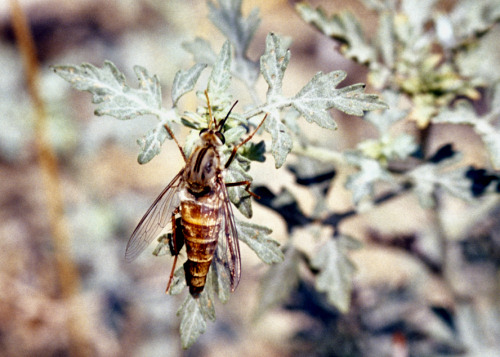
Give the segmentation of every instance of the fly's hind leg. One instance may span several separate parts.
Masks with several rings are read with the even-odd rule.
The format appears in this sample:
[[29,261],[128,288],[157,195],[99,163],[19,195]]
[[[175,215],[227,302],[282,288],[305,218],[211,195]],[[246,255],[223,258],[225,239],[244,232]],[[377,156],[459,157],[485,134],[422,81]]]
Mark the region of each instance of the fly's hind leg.
[[168,293],[169,290],[174,277],[175,269],[179,253],[182,248],[184,244],[184,237],[182,231],[181,218],[175,218],[176,214],[180,211],[178,207],[172,214],[172,235],[169,244],[170,251],[174,259],[171,271],[165,293]]
[[260,199],[260,196],[259,196],[251,191],[250,192],[250,188],[251,182],[246,180],[247,181],[242,181],[229,183],[225,183],[226,187],[230,187],[241,186],[245,185],[245,188],[244,188],[247,193],[256,199]]

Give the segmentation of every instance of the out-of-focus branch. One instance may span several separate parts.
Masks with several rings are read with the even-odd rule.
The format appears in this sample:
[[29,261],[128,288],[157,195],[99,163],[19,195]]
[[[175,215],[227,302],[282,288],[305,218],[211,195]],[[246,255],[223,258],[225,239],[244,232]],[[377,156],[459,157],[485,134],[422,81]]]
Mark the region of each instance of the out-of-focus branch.
[[70,310],[70,317],[68,321],[68,327],[70,351],[72,356],[80,356],[89,355],[90,350],[84,340],[82,328],[85,323],[83,312],[74,306],[79,288],[79,275],[70,253],[69,230],[64,216],[64,212],[57,158],[47,138],[47,115],[44,103],[39,92],[39,66],[37,58],[35,45],[24,13],[17,0],[10,0],[12,20],[15,35],[22,57],[28,91],[33,101],[35,113],[35,139],[41,173],[47,200],[47,209],[53,245],[56,266],[59,277],[61,296],[67,303]]

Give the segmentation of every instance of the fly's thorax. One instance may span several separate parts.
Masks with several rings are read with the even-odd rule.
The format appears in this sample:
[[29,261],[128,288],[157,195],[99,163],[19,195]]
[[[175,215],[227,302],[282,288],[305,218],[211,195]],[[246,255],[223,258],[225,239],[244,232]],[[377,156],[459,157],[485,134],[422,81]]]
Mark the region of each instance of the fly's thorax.
[[222,172],[221,161],[218,146],[209,144],[196,147],[189,158],[184,173],[184,181],[186,182],[188,190],[195,195],[205,195],[210,193],[213,189],[217,176]]

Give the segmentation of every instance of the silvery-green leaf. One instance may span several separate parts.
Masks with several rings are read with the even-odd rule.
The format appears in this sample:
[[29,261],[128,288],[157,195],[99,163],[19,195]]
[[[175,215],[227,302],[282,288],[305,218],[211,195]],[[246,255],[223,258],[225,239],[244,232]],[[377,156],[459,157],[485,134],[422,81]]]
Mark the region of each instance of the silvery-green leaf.
[[232,144],[236,142],[246,133],[246,129],[242,126],[237,126],[232,128],[231,128],[224,132],[225,143],[229,145],[230,144]]
[[180,330],[182,347],[185,349],[189,348],[196,340],[199,336],[205,332],[206,328],[206,321],[200,308],[198,301],[188,294],[182,305],[177,312],[177,316],[181,316]]
[[342,71],[335,71],[325,74],[319,72],[305,85],[293,99],[291,103],[295,109],[299,111],[309,122],[313,122],[325,128],[332,129],[336,129],[336,124],[326,110],[333,108],[337,109],[351,115],[362,116],[365,111],[388,108],[386,104],[379,100],[378,96],[370,94],[364,94],[364,84],[357,84],[339,89],[334,88],[346,77],[346,73]]
[[360,23],[352,13],[346,11],[339,14],[335,14],[329,17],[322,8],[313,9],[310,5],[303,2],[296,5],[296,9],[299,14],[306,22],[311,24],[323,33],[328,36],[339,40],[345,44],[340,48],[344,55],[361,63],[368,63],[375,61],[375,55],[373,49],[365,39]]
[[218,7],[210,1],[208,2],[209,10],[209,17],[213,24],[218,27],[223,34],[229,39],[236,49],[237,56],[243,56],[247,49],[260,22],[257,8],[253,9],[247,18],[243,18],[241,8],[241,0],[218,0]]
[[211,65],[216,62],[217,55],[212,49],[210,44],[207,40],[197,37],[194,41],[190,42],[184,42],[182,45],[184,49],[193,55],[195,62],[200,63]]
[[187,70],[181,70],[176,73],[172,87],[172,100],[173,106],[177,106],[176,105],[181,96],[193,89],[202,71],[206,68],[207,64],[198,63],[194,65],[194,66]]
[[344,186],[351,191],[353,196],[353,200],[356,205],[360,203],[363,198],[373,196],[375,183],[379,181],[387,181],[391,182],[392,178],[388,171],[382,167],[378,161],[364,156],[359,152],[348,151],[343,155],[349,163],[359,168],[359,172],[356,173],[349,176]]
[[266,38],[266,47],[265,52],[260,59],[260,64],[261,72],[269,87],[267,93],[267,98],[270,103],[276,98],[280,96],[282,92],[282,84],[284,73],[290,60],[290,51],[284,47],[280,38],[280,37],[270,32]]
[[279,168],[283,165],[288,154],[291,151],[293,142],[292,143],[292,138],[287,128],[281,121],[280,113],[278,109],[274,109],[268,113],[268,117],[264,123],[265,130],[269,132],[272,136],[271,153],[275,160],[275,167]]
[[372,111],[365,114],[364,119],[372,124],[377,127],[378,131],[382,134],[387,133],[392,125],[396,122],[405,118],[408,114],[408,110],[402,109],[399,106],[399,100],[400,96],[396,93],[391,91],[384,91],[382,97],[387,104],[389,108],[384,110],[376,111]]
[[229,41],[226,41],[223,46],[215,62],[208,82],[207,89],[211,102],[215,103],[217,98],[222,98],[227,96],[227,90],[231,82],[231,73],[230,69],[231,65],[231,46]]
[[448,167],[454,164],[461,159],[462,155],[457,155],[437,163],[429,163],[421,165],[410,172],[407,176],[413,181],[413,190],[417,196],[422,207],[426,208],[433,207],[435,203],[434,195],[437,187],[439,187],[451,194],[466,201],[472,200],[470,181],[466,176],[466,171],[469,169],[464,167],[453,170],[448,170]]
[[185,273],[184,268],[185,267],[181,266],[175,270],[173,280],[171,284],[170,288],[168,292],[171,295],[177,295],[181,293],[184,289],[186,286]]
[[[251,197],[245,190],[245,185],[238,185],[240,186],[227,187],[228,195],[230,200],[238,209],[245,217],[250,218],[252,215]],[[234,182],[251,181],[252,177],[246,173],[239,161],[242,160],[248,160],[238,155],[237,155],[225,172],[225,180],[226,184]]]
[[479,117],[470,103],[464,100],[456,102],[453,108],[449,109],[445,109],[441,110],[439,114],[432,119],[433,123],[441,123],[464,124],[474,125],[479,121]]
[[151,77],[144,68],[135,65],[134,70],[138,77],[139,81],[139,89],[132,88],[127,85],[125,77],[116,67],[112,62],[105,61],[103,67],[99,68],[85,63],[80,66],[57,66],[53,67],[54,71],[60,76],[71,84],[75,88],[82,91],[89,91],[92,95],[92,102],[98,105],[95,111],[96,115],[109,115],[121,119],[130,119],[140,115],[151,114],[158,116],[159,111],[161,107],[161,88],[157,76]]
[[272,233],[272,230],[266,227],[242,221],[238,221],[238,236],[240,240],[248,245],[258,256],[261,260],[267,264],[281,263],[284,258],[283,252],[281,251],[279,243],[267,237]]
[[257,319],[267,310],[284,302],[289,297],[292,290],[298,285],[299,279],[299,264],[301,260],[299,252],[292,246],[288,246],[285,251],[284,256],[284,261],[279,264],[272,265],[261,280],[261,282],[258,305],[255,314]]
[[488,151],[490,158],[491,164],[496,170],[500,170],[500,129],[495,127],[488,122],[484,121],[479,121],[475,126],[475,130],[481,137]]
[[214,322],[216,318],[215,311],[215,305],[213,301],[213,283],[212,279],[213,275],[207,276],[206,284],[204,290],[200,294],[200,295],[197,299],[199,306],[201,312],[205,320],[209,320]]
[[394,66],[395,58],[395,44],[394,21],[394,14],[388,11],[385,11],[381,13],[379,21],[379,27],[377,35],[377,39],[379,50],[381,54],[383,62],[387,67],[391,68]]
[[401,9],[402,13],[406,15],[411,27],[415,33],[417,35],[423,32],[425,23],[431,19],[433,11],[432,11],[435,4],[437,0],[403,0],[401,4]]
[[498,95],[499,91],[498,90],[494,92],[491,104],[491,112],[482,116],[477,115],[471,104],[465,101],[458,102],[453,108],[442,110],[439,115],[433,119],[433,123],[442,123],[465,124],[471,125],[483,141],[489,154],[492,165],[496,169],[500,169],[500,130],[490,123],[491,118],[496,118],[497,112],[500,108],[496,106],[499,101]]
[[[229,299],[230,295],[230,278],[228,274],[228,271],[225,266],[223,261],[219,260],[217,253],[213,260],[209,272],[210,278],[212,282],[213,289],[222,303],[226,303]],[[223,250],[226,248],[221,246],[221,239],[219,239],[218,248]]]
[[327,293],[328,301],[344,313],[348,311],[350,305],[352,286],[353,275],[355,271],[355,267],[347,255],[348,250],[359,247],[359,242],[347,236],[340,236],[335,239],[330,239],[322,246],[314,257],[311,262],[311,266],[319,270],[319,273],[316,279],[316,287],[318,291]]
[[140,164],[144,164],[150,161],[152,158],[160,153],[161,147],[166,138],[170,137],[166,129],[160,123],[155,127],[148,132],[145,137],[142,138],[137,141],[141,148],[141,152],[138,157],[138,161]]
[[154,250],[152,254],[156,256],[169,255],[171,255],[171,253],[169,245],[170,234],[162,234],[157,240],[158,243]]
[[[456,35],[459,39],[464,40],[472,36],[485,32],[497,21],[500,16],[500,4],[496,1],[491,1],[487,0],[483,1],[467,0],[463,0],[456,3],[449,15]],[[491,54],[494,52],[488,52]]]

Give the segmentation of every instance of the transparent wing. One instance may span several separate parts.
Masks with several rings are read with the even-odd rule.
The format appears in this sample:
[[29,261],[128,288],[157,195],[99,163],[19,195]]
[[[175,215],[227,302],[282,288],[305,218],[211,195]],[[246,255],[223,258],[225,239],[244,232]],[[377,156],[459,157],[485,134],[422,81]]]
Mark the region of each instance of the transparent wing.
[[180,205],[178,194],[183,182],[182,180],[183,170],[181,170],[155,200],[143,217],[132,234],[127,245],[125,255],[125,259],[129,262],[133,260],[150,244],[167,224],[171,222],[171,218],[173,211]]
[[218,187],[218,196],[223,198],[223,200],[219,214],[222,218],[221,227],[221,237],[219,237],[219,242],[216,252],[217,257],[225,266],[229,273],[231,291],[234,292],[239,283],[241,274],[241,261],[238,235],[232,210],[231,203],[229,199],[226,186],[221,178]]

